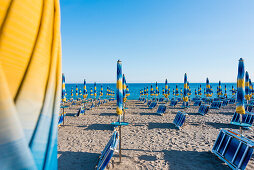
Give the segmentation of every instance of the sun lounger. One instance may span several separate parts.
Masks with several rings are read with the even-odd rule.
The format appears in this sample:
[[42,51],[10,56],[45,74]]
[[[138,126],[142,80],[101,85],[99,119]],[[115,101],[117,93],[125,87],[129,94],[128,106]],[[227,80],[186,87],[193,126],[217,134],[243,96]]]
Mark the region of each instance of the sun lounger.
[[204,116],[204,115],[208,113],[209,109],[209,105],[201,105],[199,108],[198,113]]
[[229,102],[229,100],[225,99],[224,101],[223,99],[222,106],[227,106]]
[[212,102],[212,103],[210,108],[213,109],[220,109],[222,105],[222,101],[216,101]]
[[219,134],[216,140],[212,149],[212,152],[233,169],[239,169],[244,170],[246,167],[252,155],[254,147],[254,142],[247,138],[243,137],[238,133],[233,131],[229,131],[224,129],[222,129]]
[[201,100],[197,100],[194,102],[194,106],[199,106],[203,103],[202,102]]
[[166,106],[163,104],[161,105],[159,105],[157,112],[157,114],[162,115],[164,114],[166,110]]
[[234,99],[230,99],[229,102],[229,104],[235,104],[236,100]]
[[152,102],[149,106],[149,109],[153,109],[157,104],[156,102]]
[[183,112],[179,111],[177,112],[179,113],[177,113],[173,122],[174,123],[176,127],[180,129],[184,124],[186,117],[187,114]]
[[174,100],[171,100],[170,105],[171,106],[175,107],[177,105],[178,101]]
[[241,115],[235,112],[231,121],[231,125],[232,124],[240,126],[245,127],[247,128],[252,126],[254,118],[254,113],[246,112],[246,114],[242,115],[242,124],[240,121],[240,117]]
[[114,131],[112,136],[104,149],[101,154],[100,159],[99,157],[99,162],[96,168],[98,170],[104,170],[110,161],[114,153],[114,152],[116,149],[119,142],[119,135],[117,131]]
[[254,106],[250,104],[246,104],[245,107],[245,111],[250,112],[252,112],[252,110]]

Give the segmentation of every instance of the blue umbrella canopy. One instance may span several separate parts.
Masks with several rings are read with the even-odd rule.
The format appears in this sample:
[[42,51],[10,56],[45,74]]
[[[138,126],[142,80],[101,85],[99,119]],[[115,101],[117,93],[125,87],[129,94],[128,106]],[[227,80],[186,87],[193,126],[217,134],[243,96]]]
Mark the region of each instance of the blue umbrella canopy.
[[187,80],[187,75],[185,72],[184,77],[184,87],[183,100],[184,102],[188,102],[188,93],[187,95],[188,91],[188,87]]
[[66,95],[65,82],[65,77],[63,73],[62,76],[62,102],[66,102]]
[[168,98],[169,93],[168,90],[168,83],[166,78],[165,83],[165,90],[164,94],[165,98]]
[[96,81],[94,84],[94,95],[96,99],[97,93]]
[[117,63],[117,90],[116,94],[117,102],[116,112],[118,115],[122,115],[123,111],[123,87],[122,82],[123,82],[122,78],[123,80],[122,75],[122,64],[120,60],[118,60]]
[[244,68],[244,62],[242,58],[240,58],[238,66],[238,70],[237,83],[237,95],[236,108],[236,112],[240,114],[245,114],[244,99],[244,71],[245,73]]
[[123,80],[122,78],[123,83],[122,81],[123,89],[123,100],[125,103],[127,99],[126,96],[126,81],[124,73],[123,75]]
[[86,84],[86,80],[84,78],[84,82],[83,93],[83,98],[86,99],[87,97],[87,91]]
[[249,79],[249,75],[247,71],[246,70],[245,77],[245,98],[248,102],[249,101],[251,96],[250,95],[250,90],[249,85],[250,87]]
[[224,97],[227,98],[227,86],[225,84],[225,88]]

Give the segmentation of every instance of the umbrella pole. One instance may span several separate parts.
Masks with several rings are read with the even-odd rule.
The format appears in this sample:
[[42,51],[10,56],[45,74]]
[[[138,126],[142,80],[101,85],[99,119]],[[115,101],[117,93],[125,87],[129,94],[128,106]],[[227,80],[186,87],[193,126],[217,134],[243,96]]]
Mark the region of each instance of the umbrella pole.
[[63,109],[63,126],[64,124],[64,117],[65,119],[64,110],[64,106]]
[[121,156],[122,158],[121,149],[121,124],[119,127],[119,161],[121,164]]

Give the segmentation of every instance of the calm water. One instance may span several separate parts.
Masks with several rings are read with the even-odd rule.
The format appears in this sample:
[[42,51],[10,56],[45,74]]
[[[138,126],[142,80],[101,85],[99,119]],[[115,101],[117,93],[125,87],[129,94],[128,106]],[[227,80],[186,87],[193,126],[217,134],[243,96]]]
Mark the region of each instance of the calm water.
[[[128,84],[130,92],[130,96],[127,99],[134,100],[138,99],[140,95],[139,96],[140,89],[145,88],[143,87],[148,87],[150,92],[150,86],[153,85],[153,89],[155,90],[155,84],[147,83],[130,83]],[[104,99],[106,98],[106,91],[107,87],[109,87],[116,92],[116,84],[115,84],[111,83],[113,84],[97,84],[97,99],[101,88],[101,85],[102,85],[103,89],[103,97],[100,98]],[[73,97],[75,100],[75,93],[76,85],[78,85],[78,88],[81,89],[83,95],[83,84],[66,84],[67,99],[71,98],[71,88],[73,88]],[[195,89],[199,90],[198,89],[199,85],[201,84],[202,90],[202,94],[203,96],[205,85],[206,87],[205,83],[190,83],[190,88],[192,92],[191,98],[195,96]],[[222,83],[222,90],[224,94],[224,87],[226,84],[227,88],[227,93],[228,97],[231,97],[231,90],[233,85],[236,90],[236,83]],[[169,98],[173,97],[172,96],[173,88],[175,89],[176,85],[178,85],[179,93],[181,88],[183,89],[183,83],[168,83],[168,84],[170,88],[170,94]],[[218,83],[212,83],[209,85],[211,85],[213,89],[214,97],[216,97],[216,94]],[[160,97],[163,97],[162,92],[162,88],[164,88],[165,84],[163,83],[158,83],[158,85],[160,93]],[[90,88],[94,88],[94,84],[87,84],[88,98],[90,98]]]

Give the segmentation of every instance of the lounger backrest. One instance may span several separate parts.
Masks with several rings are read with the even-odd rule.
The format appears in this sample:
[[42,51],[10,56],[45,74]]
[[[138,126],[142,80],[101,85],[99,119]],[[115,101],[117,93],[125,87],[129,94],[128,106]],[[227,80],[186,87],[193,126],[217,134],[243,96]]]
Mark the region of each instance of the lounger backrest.
[[216,155],[233,169],[245,169],[252,155],[254,147],[254,145],[253,141],[243,137],[238,133],[233,131],[229,131],[222,129],[219,134],[216,140],[212,149],[212,152]]

